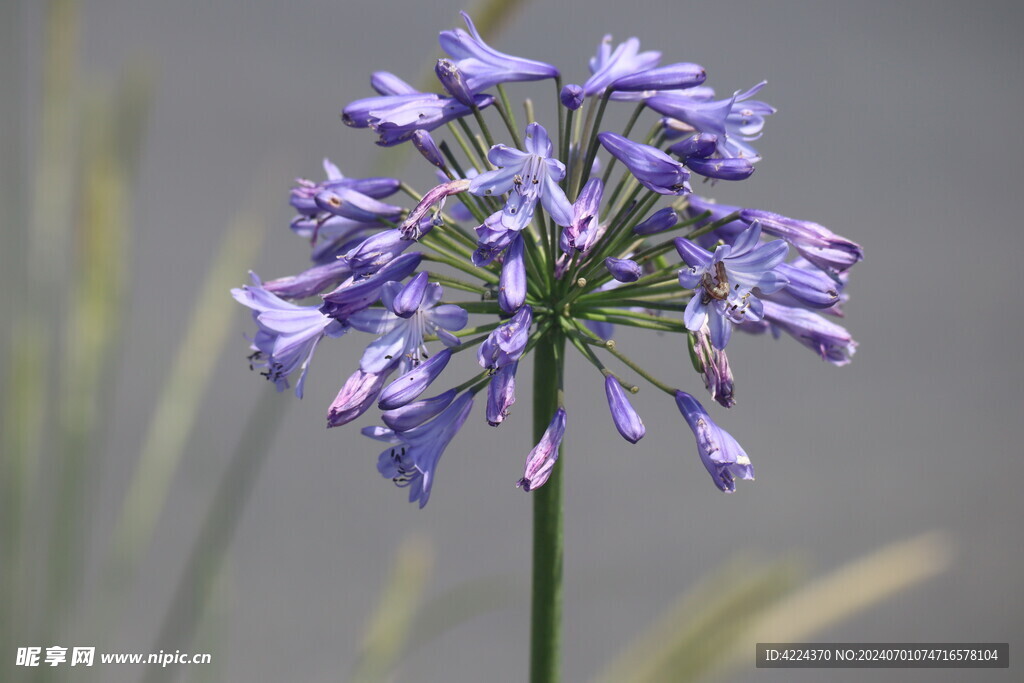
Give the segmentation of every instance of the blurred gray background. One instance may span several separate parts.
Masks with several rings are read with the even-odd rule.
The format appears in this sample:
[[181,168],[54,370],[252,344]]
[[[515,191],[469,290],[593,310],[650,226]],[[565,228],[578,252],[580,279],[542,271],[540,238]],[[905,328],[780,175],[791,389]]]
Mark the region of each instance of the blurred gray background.
[[[888,543],[934,529],[948,531],[957,549],[950,571],[817,636],[832,641],[1009,641],[1013,658],[1024,641],[1022,566],[1022,352],[1020,199],[1023,92],[1020,5],[1008,2],[712,2],[530,0],[494,42],[499,49],[557,64],[568,83],[586,80],[586,62],[605,32],[663,52],[663,61],[699,61],[721,94],[768,79],[762,98],[778,107],[758,147],[765,158],[750,181],[704,191],[724,200],[817,221],[863,244],[867,260],[853,269],[845,323],[861,345],[850,367],[833,368],[790,339],[737,337],[730,347],[739,404],[731,411],[708,405],[713,417],[746,446],[759,475],[727,497],[714,488],[696,455],[693,439],[672,402],[650,388],[636,398],[649,432],[634,448],[618,437],[608,418],[599,376],[576,356],[568,372],[564,671],[569,682],[591,678],[680,592],[740,554],[807,558],[820,573]],[[434,53],[437,31],[459,25],[459,1],[349,3],[326,0],[186,2],[94,0],[83,4],[81,46],[85,70],[115,74],[129,61],[149,60],[157,78],[138,186],[131,313],[114,394],[115,410],[93,552],[110,531],[161,383],[224,226],[255,195],[265,204],[269,235],[256,271],[268,278],[297,272],[306,264],[307,246],[288,232],[287,194],[293,177],[321,178],[320,159],[328,155],[349,175],[369,174],[378,151],[369,132],[343,127],[337,115],[346,102],[369,95],[368,74],[382,68],[415,82]],[[506,576],[522,597],[509,607],[479,616],[410,654],[396,677],[402,681],[514,681],[526,678],[531,500],[514,486],[531,445],[526,380],[510,422],[493,431],[477,412],[445,455],[429,506],[420,512],[375,471],[378,448],[353,426],[325,431],[324,411],[362,353],[361,338],[349,337],[320,348],[302,401],[282,395],[291,406],[237,530],[219,603],[226,637],[192,649],[213,651],[221,680],[344,680],[400,541],[413,534],[429,540],[436,558],[428,598],[475,577]],[[238,314],[233,347],[219,360],[213,389],[173,488],[116,647],[148,651],[205,508],[258,392],[266,388],[245,363],[248,317]],[[1013,680],[1011,671],[757,671],[747,665],[734,678],[742,681]],[[701,397],[702,390],[679,338],[626,332],[619,342],[636,357],[657,358],[664,375]],[[26,55],[38,57],[41,12],[22,6]],[[406,175],[425,188],[431,175],[415,163]],[[109,666],[110,681],[137,675]],[[88,643],[93,635],[82,631],[65,644]],[[552,87],[509,91],[551,95]]]

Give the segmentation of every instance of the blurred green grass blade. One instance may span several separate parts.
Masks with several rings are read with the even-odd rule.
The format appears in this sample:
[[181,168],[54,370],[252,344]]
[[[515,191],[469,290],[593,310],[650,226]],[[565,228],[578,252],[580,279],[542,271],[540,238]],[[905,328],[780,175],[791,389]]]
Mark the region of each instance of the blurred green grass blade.
[[214,375],[214,368],[241,308],[230,296],[229,290],[238,283],[239,276],[255,261],[264,235],[260,207],[252,207],[237,217],[229,227],[197,297],[195,305],[153,413],[135,471],[124,500],[114,533],[104,578],[109,593],[121,593],[125,582],[131,579],[140,560],[151,539],[156,522],[164,505],[173,476],[179,464],[199,413],[201,402]]
[[[36,536],[45,533],[34,512],[45,509],[45,497],[35,495],[36,476],[49,442],[45,428],[53,385],[54,341],[64,308],[61,295],[65,280],[74,187],[73,149],[77,122],[76,72],[78,21],[76,4],[69,0],[55,0],[47,3],[41,44],[42,76],[36,144],[32,146],[33,159],[19,169],[18,196],[30,198],[27,208],[20,200],[13,203],[10,216],[18,220],[3,231],[13,233],[11,258],[19,263],[11,269],[14,277],[12,304],[3,311],[9,336],[4,349],[6,368],[0,420],[0,456],[2,460],[5,569],[4,584],[11,592],[6,612],[20,633],[27,633],[37,626],[44,611],[27,607],[43,599],[43,581],[35,581],[33,569],[45,560],[45,544],[33,543]],[[22,31],[24,26],[14,6],[5,4],[4,31]],[[14,70],[13,81],[19,81],[21,40],[15,39],[4,47],[16,53],[4,68]],[[0,94],[12,108],[23,108],[25,91]],[[26,129],[16,127],[18,115],[4,125],[4,135],[24,136]],[[25,190],[22,178],[32,178],[32,187]],[[1,163],[19,162],[17,155]]]
[[0,320],[8,321],[0,332],[0,428],[5,433],[0,438],[0,547],[8,553],[6,561],[0,563],[0,597],[8,608],[0,611],[0,642],[11,643],[16,634],[11,626],[18,621],[13,608],[19,592],[17,583],[19,532],[22,522],[21,486],[23,478],[21,452],[15,445],[9,432],[14,410],[12,391],[16,381],[21,381],[12,355],[13,343],[11,322],[16,320],[24,292],[25,270],[25,180],[26,176],[23,110],[24,106],[23,21],[21,4],[7,3],[0,18],[0,209]]
[[516,604],[525,604],[529,599],[528,585],[513,574],[481,577],[464,581],[425,602],[417,613],[407,647],[409,653],[418,650],[449,631],[478,616],[510,607]]
[[740,665],[752,667],[756,642],[800,642],[947,569],[951,556],[951,544],[944,534],[933,532],[889,545],[848,563],[825,576],[797,588],[798,566],[791,562],[778,562],[768,565],[745,561],[732,563],[731,568],[719,571],[701,581],[633,642],[602,674],[599,681],[610,683],[682,682],[718,677]]
[[55,509],[49,558],[48,615],[57,616],[57,611],[75,603],[75,578],[83,576],[88,542],[86,520],[90,519],[98,473],[101,469],[103,429],[109,415],[113,384],[106,379],[113,375],[121,342],[132,241],[130,210],[137,169],[138,151],[148,113],[152,79],[147,73],[136,71],[124,77],[113,94],[103,87],[93,87],[83,117],[79,208],[76,222],[74,282],[66,294],[70,304],[64,338],[57,407],[58,480],[53,503]]
[[225,680],[226,665],[226,654],[229,650],[229,637],[231,621],[231,608],[234,597],[233,564],[230,556],[226,556],[212,584],[209,598],[196,627],[196,650],[211,654],[211,663],[185,668],[187,680],[191,683],[220,683]]
[[388,680],[399,659],[407,650],[407,644],[424,588],[428,582],[433,562],[431,547],[422,539],[412,537],[404,540],[399,547],[387,582],[381,591],[378,604],[368,625],[358,657],[349,680],[353,683],[371,683]]
[[[288,408],[296,399],[288,393],[279,394],[268,384],[261,390],[259,400],[250,412],[243,431],[215,491],[199,532],[195,538],[182,575],[151,651],[178,649],[189,652],[196,626],[209,602],[218,576],[246,502],[264,462],[273,445],[277,430]],[[173,668],[147,667],[142,681],[152,682],[170,680],[177,674]]]
[[658,683],[664,681],[683,682],[696,680],[722,656],[723,644],[731,644],[733,634],[757,613],[767,608],[795,584],[800,572],[792,561],[765,564],[750,560],[739,560],[707,577],[681,597],[647,629],[608,667],[598,680],[609,683]]
[[753,663],[755,644],[759,642],[797,642],[806,640],[822,631],[940,574],[949,568],[954,554],[952,540],[943,532],[933,531],[890,544],[841,566],[837,569],[795,591],[750,622],[745,632],[736,634],[733,652],[721,663],[733,667]]

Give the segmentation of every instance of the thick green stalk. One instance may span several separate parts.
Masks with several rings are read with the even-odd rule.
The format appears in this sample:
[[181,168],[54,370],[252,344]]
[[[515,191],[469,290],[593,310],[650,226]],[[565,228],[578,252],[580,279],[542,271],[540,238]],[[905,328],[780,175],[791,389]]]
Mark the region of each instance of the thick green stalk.
[[[530,683],[553,683],[559,680],[560,650],[560,635],[563,555],[562,480],[563,459],[559,458],[548,481],[530,494],[534,499],[530,674]],[[535,441],[540,441],[558,407],[562,373],[561,366],[564,361],[565,338],[558,330],[540,340],[535,348],[533,417]]]

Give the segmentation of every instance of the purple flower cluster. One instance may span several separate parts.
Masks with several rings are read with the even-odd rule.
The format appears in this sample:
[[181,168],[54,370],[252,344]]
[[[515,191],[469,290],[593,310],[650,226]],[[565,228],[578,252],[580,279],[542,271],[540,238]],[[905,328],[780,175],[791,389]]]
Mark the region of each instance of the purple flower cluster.
[[[360,358],[327,410],[327,427],[349,424],[377,406],[383,426],[365,427],[362,434],[388,444],[376,462],[381,475],[409,491],[409,500],[424,506],[430,497],[440,459],[470,416],[477,393],[486,392],[484,420],[496,428],[510,421],[520,363],[540,344],[559,364],[550,380],[561,382],[565,349],[575,349],[595,367],[609,405],[612,427],[631,445],[643,439],[647,428],[630,400],[637,376],[673,399],[696,440],[698,457],[720,490],[734,492],[737,479],[753,479],[750,457],[693,396],[628,356],[615,331],[620,326],[670,333],[684,340],[710,399],[729,409],[736,404],[735,378],[725,351],[733,332],[787,334],[833,365],[848,364],[857,344],[833,318],[842,317],[849,269],[864,257],[859,245],[818,224],[759,209],[723,205],[692,193],[693,173],[713,182],[748,180],[762,157],[753,147],[774,107],[755,99],[765,84],[718,99],[701,65],[682,61],[661,66],[661,52],[641,50],[636,37],[615,45],[609,35],[601,41],[581,85],[563,85],[561,71],[550,64],[500,52],[487,44],[465,12],[466,27],[440,32],[444,57],[436,62],[437,92],[421,92],[389,72],[374,72],[369,83],[378,94],[353,101],[342,109],[346,126],[372,129],[382,147],[408,142],[436,171],[441,182],[421,194],[396,178],[349,178],[326,159],[324,181],[298,179],[289,199],[297,214],[289,227],[310,243],[311,267],[300,273],[233,289],[234,298],[250,309],[256,326],[249,363],[283,391],[293,382],[301,399],[315,350],[325,338],[366,336]],[[554,471],[568,420],[562,385],[550,423],[527,458],[518,486],[527,492],[542,487]],[[503,87],[509,82],[554,80],[558,120],[547,127],[533,120],[520,128]],[[603,114],[611,101],[636,108],[625,131],[603,129]],[[650,135],[633,135],[633,124],[647,111],[656,113]],[[477,363],[457,363],[456,355],[475,349]]]

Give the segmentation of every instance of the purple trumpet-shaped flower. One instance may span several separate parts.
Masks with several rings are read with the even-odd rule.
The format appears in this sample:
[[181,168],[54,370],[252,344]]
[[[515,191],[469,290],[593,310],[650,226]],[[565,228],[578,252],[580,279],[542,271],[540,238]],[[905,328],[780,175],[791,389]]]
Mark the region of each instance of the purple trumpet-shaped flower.
[[761,300],[752,292],[755,288],[764,293],[779,291],[786,283],[786,279],[774,269],[785,259],[788,248],[784,241],[775,241],[764,244],[759,243],[761,228],[755,224],[738,236],[734,244],[719,246],[713,255],[691,241],[681,238],[675,240],[677,251],[689,267],[679,270],[679,282],[682,287],[695,290],[684,313],[684,319],[687,329],[696,332],[707,322],[710,328],[712,344],[719,349],[724,349],[730,337],[732,324],[750,320],[759,320],[762,316]]
[[795,263],[790,264],[782,263],[777,266],[777,271],[787,278],[788,282],[784,288],[778,292],[765,296],[764,299],[788,306],[796,305],[820,310],[831,309],[840,303],[843,283],[835,280],[824,272],[803,260],[810,267],[800,267]]
[[674,227],[679,221],[679,217],[675,210],[671,207],[666,207],[653,214],[633,228],[634,234],[641,235],[650,235],[666,231]]
[[620,259],[612,257],[605,258],[605,266],[615,280],[619,282],[627,283],[636,281],[641,277],[642,273],[641,266],[631,259]]
[[524,304],[528,288],[524,252],[525,246],[523,236],[517,233],[508,248],[499,279],[499,286],[498,301],[501,308],[508,313],[515,312]]
[[488,159],[499,169],[482,173],[472,179],[469,190],[473,195],[490,196],[511,193],[502,212],[501,224],[506,228],[520,231],[531,221],[538,200],[558,225],[567,226],[572,219],[572,207],[558,183],[565,177],[565,167],[559,160],[551,158],[552,144],[544,127],[537,123],[531,123],[526,127],[525,152],[499,144],[492,147],[488,153]]
[[682,164],[676,161],[657,148],[633,141],[611,132],[602,132],[597,136],[605,149],[625,165],[641,184],[650,190],[662,194],[671,194],[680,195],[691,191],[688,183],[689,173]]
[[391,221],[396,220],[402,211],[401,207],[382,202],[351,188],[343,187],[327,188],[315,196],[314,202],[321,211],[360,222],[375,222],[383,219]]
[[412,134],[410,139],[417,150],[427,161],[438,168],[443,169],[446,165],[442,154],[430,134],[423,130],[417,130]]
[[729,99],[712,101],[676,93],[661,93],[646,100],[646,105],[657,112],[681,121],[700,132],[715,135],[719,154],[723,157],[738,157],[756,161],[760,159],[756,150],[747,143],[760,138],[765,122],[765,116],[775,113],[776,109],[763,102],[749,99],[759,91],[767,82],[761,82],[745,92],[738,91]]
[[451,389],[434,397],[412,402],[393,410],[382,412],[381,418],[387,426],[397,432],[408,431],[420,425],[439,414],[450,405],[456,395],[455,389]]
[[[588,61],[592,76],[584,83],[583,90],[585,96],[591,96],[601,93],[611,84],[625,77],[654,68],[660,60],[661,53],[656,51],[639,52],[639,39],[632,37],[618,45],[613,51],[611,47],[612,35],[604,36],[596,54]],[[612,98],[619,99],[614,94]]]
[[556,411],[548,427],[540,440],[528,455],[524,475],[516,485],[528,492],[542,486],[548,480],[559,457],[559,448],[564,435],[566,424],[566,411],[560,406]]
[[479,267],[488,265],[511,244],[512,240],[518,236],[518,232],[501,226],[502,212],[497,212],[487,217],[482,225],[478,226],[475,230],[478,238],[478,247],[472,255],[472,262]]
[[280,297],[292,299],[301,299],[313,296],[332,286],[336,286],[352,275],[352,269],[347,259],[341,258],[325,264],[313,267],[297,275],[280,278],[266,282],[263,286],[267,291]]
[[466,86],[472,94],[479,93],[499,83],[539,80],[558,77],[560,73],[555,67],[545,63],[504,54],[487,45],[477,31],[467,12],[460,12],[469,29],[469,33],[461,29],[440,32],[440,46],[454,61],[459,71],[463,74]]
[[488,390],[486,410],[486,419],[491,426],[498,426],[508,415],[510,408],[515,402],[515,377],[518,366],[518,361],[501,367],[494,373],[488,385]]
[[699,240],[704,247],[720,240],[731,243],[746,227],[758,221],[764,233],[786,240],[806,259],[822,270],[835,275],[844,272],[853,265],[863,259],[863,251],[859,245],[816,223],[791,218],[763,210],[749,209],[717,203],[698,196],[690,196],[687,211],[688,217],[693,218],[705,212],[711,212],[709,218],[698,225],[720,220],[732,213],[739,213],[738,218],[720,227]]
[[336,427],[351,422],[363,414],[374,404],[395,364],[380,373],[368,373],[359,369],[349,377],[330,406],[327,417],[328,428]]
[[753,480],[753,469],[749,458],[742,448],[730,434],[713,422],[703,406],[691,395],[677,390],[675,397],[678,408],[696,437],[699,456],[718,488],[724,492],[735,492],[735,478]]
[[485,369],[496,370],[516,362],[523,355],[529,336],[530,327],[532,323],[532,307],[524,305],[505,323],[491,332],[478,349],[477,357],[480,364]]
[[398,432],[391,429],[375,427],[364,428],[362,434],[393,445],[381,453],[378,460],[378,470],[383,476],[392,480],[398,487],[409,487],[409,502],[418,502],[421,509],[427,504],[439,460],[444,451],[465,422],[472,408],[473,398],[471,393],[465,392],[456,399],[437,417],[408,431]]
[[442,372],[451,358],[451,352],[448,348],[443,350],[399,377],[386,387],[381,394],[377,406],[382,410],[392,410],[402,407],[418,398]]
[[717,150],[717,136],[709,133],[696,133],[670,146],[667,151],[677,155],[684,159],[691,157],[706,158],[713,156]]
[[[410,139],[416,130],[430,131],[451,121],[473,113],[472,109],[454,98],[447,98],[431,93],[410,93],[364,98],[351,103],[343,110],[342,119],[345,124],[357,128],[371,127],[379,136],[377,144],[383,146],[392,146]],[[478,95],[473,99],[478,109],[483,109],[494,102],[491,96]]]
[[572,220],[563,230],[560,237],[560,247],[564,253],[571,254],[573,250],[585,253],[592,247],[602,232],[599,226],[598,214],[603,194],[603,184],[600,178],[595,177],[588,180],[580,192],[572,208]]
[[421,94],[414,87],[392,73],[383,71],[378,71],[371,74],[371,87],[382,96],[394,95]]
[[701,329],[690,334],[690,349],[694,362],[704,381],[705,387],[712,398],[724,407],[729,408],[735,406],[734,391],[734,380],[726,352],[715,348],[711,343],[709,327],[705,324]]
[[454,304],[438,305],[444,290],[438,283],[426,283],[427,273],[420,273],[404,286],[397,282],[386,283],[381,289],[381,302],[384,308],[368,308],[349,317],[349,323],[353,328],[378,336],[367,347],[361,359],[361,368],[367,372],[380,372],[399,358],[404,372],[418,364],[426,355],[424,334],[436,335],[447,347],[459,346],[460,341],[451,332],[463,329],[468,321],[468,312]]
[[309,239],[312,246],[310,258],[317,265],[324,265],[332,262],[356,246],[367,237],[367,234],[385,226],[380,220],[368,221],[358,221],[322,212],[318,218],[295,217],[291,222],[290,227],[297,235]]
[[703,67],[697,64],[689,63],[677,63],[634,73],[615,80],[610,86],[611,90],[629,92],[658,91],[670,91],[686,89],[701,85],[706,79],[706,73]]
[[322,210],[316,203],[316,196],[327,190],[346,189],[372,199],[381,199],[395,193],[400,188],[400,180],[393,178],[376,177],[372,178],[346,178],[334,163],[325,157],[323,165],[327,179],[320,182],[314,182],[303,178],[296,179],[296,186],[291,190],[290,203],[301,215],[309,217],[315,216]]
[[560,102],[569,110],[574,111],[580,108],[585,98],[583,88],[575,84],[568,84],[561,89],[559,96]]
[[373,275],[361,278],[351,277],[333,291],[323,296],[324,303],[320,310],[323,314],[344,322],[354,314],[367,308],[379,299],[384,285],[389,282],[402,280],[416,270],[422,258],[422,253],[403,254],[389,262]]
[[418,240],[422,233],[421,224],[428,211],[433,209],[435,213],[440,213],[448,196],[463,192],[470,188],[471,181],[466,179],[456,179],[436,186],[426,193],[417,205],[400,224],[399,230],[405,240]]
[[863,259],[863,251],[859,245],[832,232],[823,226],[813,222],[794,219],[770,212],[750,209],[744,209],[741,213],[741,219],[749,224],[756,221],[760,223],[764,232],[781,238],[792,244],[797,251],[809,261],[826,272],[836,274],[841,273]]
[[754,160],[742,157],[714,157],[718,147],[718,136],[707,133],[697,133],[669,147],[668,151],[679,156],[687,167],[695,172],[708,178],[735,181],[746,179],[755,172]]
[[837,366],[849,365],[858,345],[846,329],[817,313],[800,308],[787,307],[770,301],[764,301],[764,320],[770,323],[773,333],[777,337],[781,329],[805,346],[819,354],[823,360]]
[[451,59],[438,59],[435,66],[435,74],[444,89],[453,97],[461,103],[471,108],[474,104],[473,95],[464,75],[457,65]]
[[300,375],[295,387],[296,397],[302,398],[304,385],[309,365],[318,343],[324,336],[339,337],[348,331],[346,326],[326,316],[315,306],[299,306],[288,302],[265,290],[257,276],[252,274],[253,285],[232,289],[232,295],[237,301],[253,310],[253,318],[257,325],[258,331],[252,342],[253,353],[250,357],[251,366],[265,368],[262,374],[275,384],[279,392],[289,387],[288,376],[298,368]]
[[612,374],[605,377],[605,387],[606,395],[614,423],[621,436],[631,443],[637,443],[645,434],[645,427],[639,415],[632,406],[617,379]]
[[684,163],[688,168],[702,176],[718,180],[737,181],[749,178],[753,173],[755,168],[751,160],[747,158],[709,158],[689,157],[684,159]]
[[392,229],[380,232],[366,239],[355,248],[346,254],[344,258],[354,273],[358,275],[369,275],[378,271],[401,254],[410,246],[411,242],[403,239],[401,231],[397,229]]

